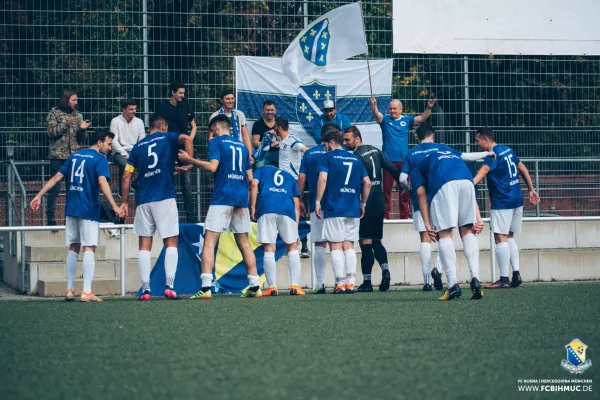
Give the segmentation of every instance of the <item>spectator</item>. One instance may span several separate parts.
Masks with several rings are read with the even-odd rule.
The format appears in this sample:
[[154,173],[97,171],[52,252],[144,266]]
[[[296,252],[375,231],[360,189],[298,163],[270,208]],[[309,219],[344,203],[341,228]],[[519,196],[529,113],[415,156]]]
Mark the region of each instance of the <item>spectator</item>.
[[[247,149],[250,155],[250,161],[252,165],[254,162],[252,155],[254,153],[251,139],[247,127],[246,118],[243,112],[234,108],[235,102],[235,97],[233,89],[226,89],[222,92],[221,99],[222,107],[211,115],[209,119],[209,125],[210,127],[210,122],[216,115],[223,114],[230,118],[231,124],[230,134],[242,142]],[[213,132],[209,130],[208,135],[208,142],[213,138]]]
[[[436,100],[431,98],[428,102],[426,110],[420,115],[416,117],[401,115],[403,108],[402,103],[398,100],[392,100],[389,104],[389,114],[385,115],[379,112],[375,98],[371,96],[370,101],[373,115],[380,126],[382,131],[383,147],[382,149],[385,157],[389,159],[401,171],[405,160],[405,156],[408,151],[408,134],[413,125],[423,123],[428,119],[435,104]],[[383,181],[384,196],[386,201],[386,209],[384,218],[389,220],[390,214],[390,204],[391,194],[394,183],[394,178],[389,172],[384,170]],[[410,197],[408,192],[399,187],[399,195],[400,219],[410,219],[409,206]]]
[[[274,132],[276,108],[275,103],[271,100],[265,100],[263,104],[263,117],[255,122],[252,128],[252,139],[254,147],[257,148],[261,145],[264,135],[268,132],[275,136],[275,132]],[[256,168],[267,165],[279,166],[279,140],[271,143],[262,160],[256,162]]]
[[322,109],[323,113],[320,118],[315,120],[316,123],[312,133],[313,138],[317,144],[321,144],[321,133],[323,125],[327,123],[331,123],[339,126],[341,132],[343,132],[347,129],[351,127],[351,122],[349,118],[345,115],[337,111],[336,103],[332,100],[324,100]]
[[143,121],[135,116],[137,111],[137,105],[134,99],[125,99],[121,101],[121,107],[122,113],[111,120],[110,130],[115,136],[112,142],[112,160],[119,168],[119,194],[121,189],[121,178],[129,157],[129,153],[133,147],[137,142],[145,137],[145,130]]
[[[170,99],[162,103],[159,108],[159,114],[166,118],[168,124],[169,132],[181,134],[188,134],[193,141],[196,135],[197,128],[195,121],[195,116],[188,101],[185,98],[185,85],[180,82],[172,82],[169,87]],[[195,203],[193,199],[191,179],[191,169],[179,175],[180,184],[182,189],[184,204],[185,218],[182,222],[193,223],[199,222],[195,210]],[[188,132],[188,127],[192,130]]]
[[[77,111],[78,97],[76,92],[67,89],[63,91],[58,107],[52,108],[48,114],[47,119],[47,128],[50,139],[50,144],[48,157],[50,162],[50,176],[55,175],[60,169],[71,154],[78,151],[87,144],[87,130],[92,123],[88,120],[83,120],[82,114]],[[55,212],[56,200],[60,191],[61,185],[60,182],[48,191],[47,218],[47,225],[52,226],[56,226]]]

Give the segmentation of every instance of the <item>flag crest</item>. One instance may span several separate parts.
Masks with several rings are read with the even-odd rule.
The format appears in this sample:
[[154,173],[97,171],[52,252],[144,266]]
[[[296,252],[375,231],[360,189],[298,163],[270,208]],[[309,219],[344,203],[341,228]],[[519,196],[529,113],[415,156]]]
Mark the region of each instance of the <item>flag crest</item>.
[[327,55],[329,48],[330,38],[331,36],[328,28],[329,26],[329,19],[326,18],[310,26],[299,39],[300,45],[304,58],[308,61],[320,67],[327,66]]

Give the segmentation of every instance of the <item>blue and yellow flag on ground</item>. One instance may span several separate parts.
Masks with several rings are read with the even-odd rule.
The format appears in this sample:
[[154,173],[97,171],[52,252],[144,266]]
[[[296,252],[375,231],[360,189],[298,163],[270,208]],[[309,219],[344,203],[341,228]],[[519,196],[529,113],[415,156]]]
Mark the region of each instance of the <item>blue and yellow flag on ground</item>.
[[[175,289],[178,294],[193,294],[199,291],[201,287],[201,258],[204,239],[204,229],[202,224],[181,224],[178,245],[178,266],[175,281]],[[213,271],[213,284],[215,293],[241,293],[248,285],[246,269],[241,253],[236,245],[234,235],[228,232],[221,234],[216,252],[215,267]],[[164,247],[151,272],[150,285],[153,295],[162,296],[166,281],[164,266],[165,251]],[[249,235],[249,243],[255,254],[258,272],[261,284],[265,280],[263,263],[264,253],[263,246],[256,241],[257,231],[257,224],[252,222],[252,230]],[[275,256],[277,261],[286,253],[284,242],[278,237]],[[309,224],[301,220],[299,228],[300,239],[306,237],[310,230]],[[140,289],[137,295],[142,295]]]

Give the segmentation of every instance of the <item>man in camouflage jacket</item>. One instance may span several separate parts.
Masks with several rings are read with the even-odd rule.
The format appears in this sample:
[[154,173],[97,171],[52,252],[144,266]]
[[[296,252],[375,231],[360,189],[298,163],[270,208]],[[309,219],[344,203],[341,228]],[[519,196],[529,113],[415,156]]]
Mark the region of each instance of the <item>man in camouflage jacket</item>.
[[[71,154],[77,152],[83,147],[87,147],[87,129],[92,124],[87,120],[83,120],[82,114],[77,111],[78,98],[76,93],[68,90],[65,90],[60,100],[59,106],[51,109],[47,117],[47,127],[50,140],[50,145],[48,157],[50,162],[50,176],[56,174]],[[60,182],[48,192],[47,217],[49,225],[56,225],[55,216],[55,212],[56,200],[61,188]]]

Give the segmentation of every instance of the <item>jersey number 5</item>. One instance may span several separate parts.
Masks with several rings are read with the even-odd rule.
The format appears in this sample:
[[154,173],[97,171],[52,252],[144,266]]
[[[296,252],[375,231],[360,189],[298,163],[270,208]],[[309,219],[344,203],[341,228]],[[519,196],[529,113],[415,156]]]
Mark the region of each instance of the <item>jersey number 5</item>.
[[148,164],[148,169],[152,169],[152,168],[156,167],[156,166],[158,162],[158,157],[156,153],[152,151],[153,147],[157,146],[156,145],[156,143],[154,143],[148,146],[148,156],[149,158],[153,158],[153,162],[149,165]]
[[[517,168],[515,164],[512,159],[513,155],[511,154],[505,158],[505,159],[507,163],[508,167],[509,174],[511,179],[517,176]],[[513,170],[514,167],[514,172]]]

